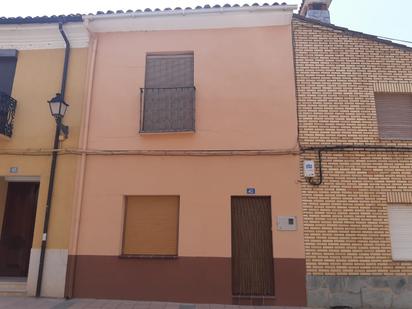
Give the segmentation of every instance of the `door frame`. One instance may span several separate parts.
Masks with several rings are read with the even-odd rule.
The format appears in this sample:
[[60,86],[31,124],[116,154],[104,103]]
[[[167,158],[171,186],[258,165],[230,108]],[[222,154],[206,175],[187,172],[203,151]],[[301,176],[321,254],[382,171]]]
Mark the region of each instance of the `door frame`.
[[[274,261],[274,245],[273,224],[273,220],[272,215],[273,217],[272,202],[272,195],[230,195],[230,227],[231,235],[230,239],[231,249],[231,283],[232,297],[242,298],[245,297],[245,298],[256,297],[261,298],[259,297],[270,298],[275,297],[276,293],[276,289]],[[234,268],[233,261],[233,235],[232,206],[232,202],[234,198],[268,198],[270,205],[270,223],[271,241],[270,245],[271,247],[272,269],[273,291],[273,295],[239,295],[233,294],[233,275],[234,271],[233,266]]]
[[[30,270],[31,264],[31,251],[33,247],[34,236],[36,228],[36,221],[38,213],[39,207],[39,201],[41,189],[41,176],[34,176],[12,175],[0,175],[0,178],[3,178],[4,181],[8,183],[21,183],[19,182],[38,184],[37,195],[35,203],[35,209],[33,229],[33,236],[31,242],[29,258],[27,266],[28,268],[28,272],[26,276],[21,278],[28,278]],[[0,218],[3,222],[4,218],[7,204],[8,194],[8,190],[7,188],[4,204],[4,213],[2,218]],[[1,276],[0,274],[0,278],[6,278],[10,276]],[[21,277],[14,277],[19,278]]]

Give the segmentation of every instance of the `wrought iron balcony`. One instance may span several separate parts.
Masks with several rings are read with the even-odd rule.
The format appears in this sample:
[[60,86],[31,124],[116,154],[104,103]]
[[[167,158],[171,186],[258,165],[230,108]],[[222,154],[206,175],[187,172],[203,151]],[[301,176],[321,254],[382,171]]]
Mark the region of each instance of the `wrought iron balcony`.
[[196,88],[192,85],[187,87],[153,88],[141,88],[140,91],[141,95],[140,99],[141,109],[141,115],[140,132],[145,133],[179,132],[191,132],[195,131],[195,92]]
[[0,92],[0,134],[10,137],[12,136],[13,126],[17,101],[8,95],[2,92]]

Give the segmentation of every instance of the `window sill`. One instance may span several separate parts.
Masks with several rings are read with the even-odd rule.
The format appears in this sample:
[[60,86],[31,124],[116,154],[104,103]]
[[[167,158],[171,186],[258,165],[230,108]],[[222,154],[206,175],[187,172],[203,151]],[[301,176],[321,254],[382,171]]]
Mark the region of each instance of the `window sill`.
[[166,135],[175,134],[194,134],[195,132],[195,130],[189,130],[187,131],[139,131],[139,134],[144,135],[163,135],[168,134]]
[[268,299],[276,299],[276,296],[272,295],[240,295],[232,294],[232,298],[250,299],[263,299],[261,298]]
[[403,259],[397,258],[392,258],[392,261],[396,263],[411,263],[412,261],[412,257],[410,258],[401,258]]
[[179,257],[176,255],[136,255],[132,254],[126,255],[127,254],[118,255],[120,259],[176,259]]
[[379,137],[379,139],[382,143],[383,142],[389,143],[387,142],[398,143],[403,142],[405,143],[412,142],[412,137],[410,138],[398,138],[390,137],[392,138],[386,137]]
[[11,137],[5,136],[7,135],[0,134],[0,141],[11,141]]

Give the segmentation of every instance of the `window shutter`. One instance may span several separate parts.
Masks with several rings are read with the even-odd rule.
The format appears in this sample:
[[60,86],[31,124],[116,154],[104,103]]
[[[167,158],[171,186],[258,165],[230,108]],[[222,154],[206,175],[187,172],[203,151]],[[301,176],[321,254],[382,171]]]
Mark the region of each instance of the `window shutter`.
[[147,55],[146,64],[146,73],[145,88],[164,88],[187,87],[192,87],[194,84],[194,61],[193,52],[188,54],[159,55],[153,54]]
[[377,93],[375,96],[379,133],[381,138],[385,139],[408,140],[412,140],[412,95],[406,94],[393,94]]
[[412,205],[408,206],[395,206],[389,206],[389,221],[391,238],[392,248],[392,255],[394,260],[412,260]]
[[179,210],[179,197],[175,196],[128,196],[126,202],[126,208],[124,234],[123,254],[128,255],[177,255],[178,216]]
[[17,60],[17,50],[0,50],[0,91],[10,96],[12,91]]
[[143,116],[143,124],[141,128],[143,132],[167,132],[190,131],[194,131],[194,102],[195,98],[194,87],[194,60],[193,53],[187,53],[185,54],[169,54],[165,55],[155,54],[151,54],[147,55],[146,64],[146,71],[144,95]]

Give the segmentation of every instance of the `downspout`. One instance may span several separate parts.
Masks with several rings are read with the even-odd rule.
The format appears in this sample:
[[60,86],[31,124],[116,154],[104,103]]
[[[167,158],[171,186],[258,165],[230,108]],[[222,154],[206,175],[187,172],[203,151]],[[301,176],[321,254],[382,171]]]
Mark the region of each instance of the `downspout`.
[[82,153],[78,167],[78,171],[76,179],[75,196],[74,200],[71,236],[70,234],[69,254],[66,277],[65,298],[72,298],[75,282],[79,233],[81,222],[81,214],[84,186],[84,182],[87,159],[87,154],[89,131],[89,126],[90,120],[92,95],[94,75],[98,40],[97,36],[89,29],[88,20],[84,20],[84,25],[87,30],[92,41],[92,48],[88,58],[88,64],[87,81],[85,93],[86,98],[81,126],[81,131],[80,136],[79,147]]
[[[62,118],[56,118],[56,128],[53,149],[49,182],[48,192],[47,199],[42,239],[39,267],[37,280],[36,293],[36,297],[40,297],[41,293],[41,289],[44,269],[44,264],[45,256],[47,245],[47,238],[52,202],[54,187],[54,183],[57,160],[59,145],[59,138],[61,130],[62,124]],[[60,91],[61,99],[64,100],[66,87],[68,66],[70,54],[70,44],[66,35],[63,29],[63,22],[59,22],[59,30],[65,42],[66,47],[65,49],[64,64],[62,76],[61,89]]]

